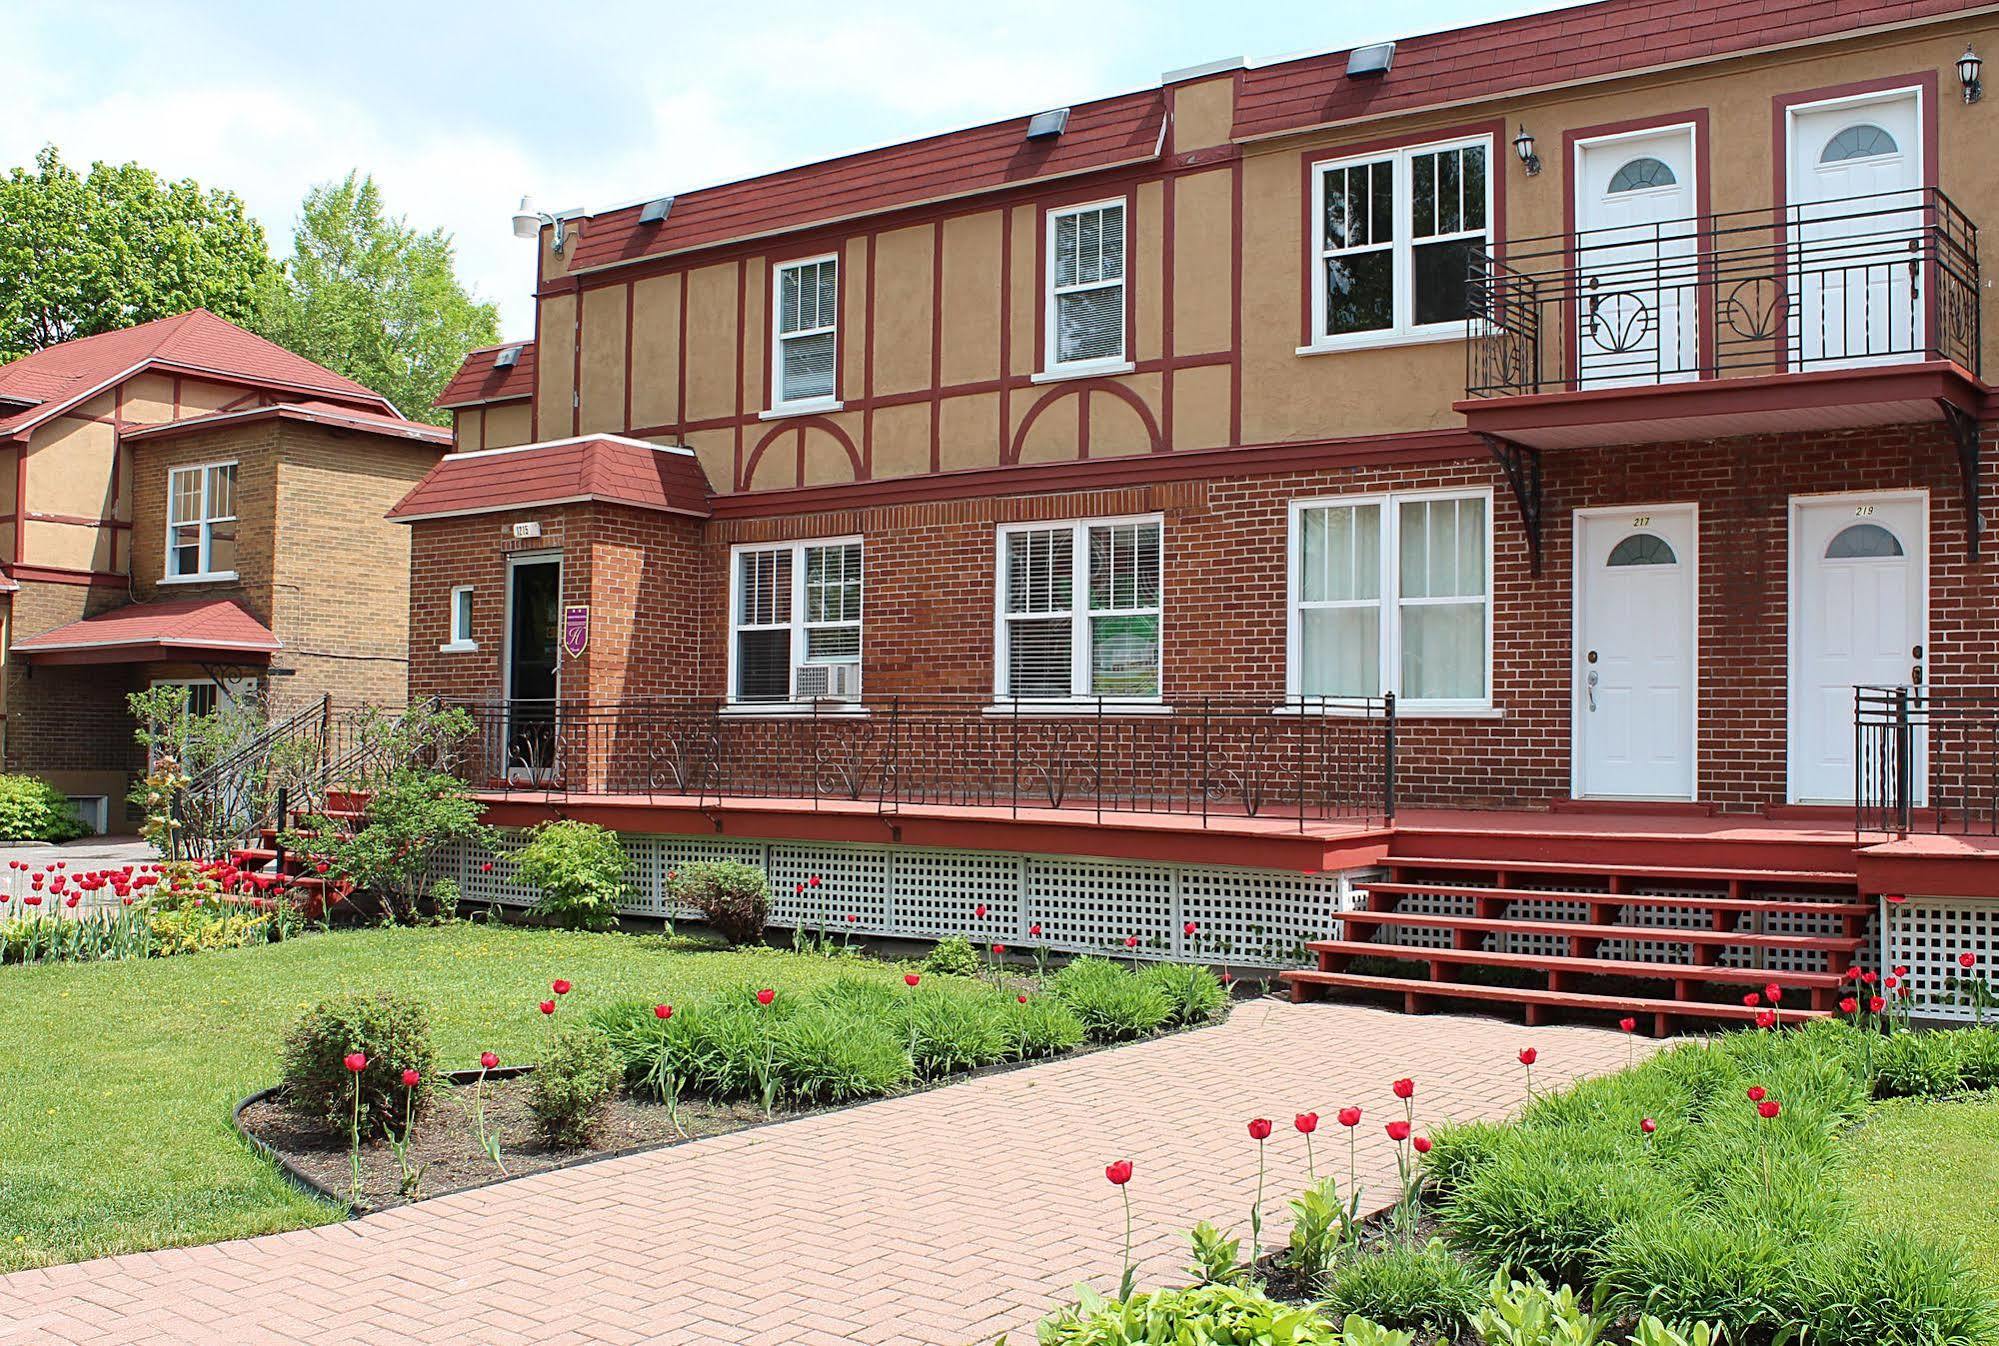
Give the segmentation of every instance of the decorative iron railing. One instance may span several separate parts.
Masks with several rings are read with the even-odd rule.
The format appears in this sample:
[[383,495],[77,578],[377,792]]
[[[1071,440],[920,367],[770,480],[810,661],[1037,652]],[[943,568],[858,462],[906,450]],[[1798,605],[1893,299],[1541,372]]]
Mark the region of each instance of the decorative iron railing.
[[704,802],[743,798],[859,803],[886,814],[912,805],[949,805],[1023,813],[1040,810],[1184,815],[1202,819],[1257,817],[1309,822],[1390,820],[1395,806],[1396,715],[1393,698],[1294,699],[1277,707],[1268,700],[1177,698],[1170,708],[1097,701],[1061,705],[908,695],[771,710],[707,700],[640,699],[584,703],[541,701],[463,703],[478,725],[462,768],[475,786],[550,794],[670,796]]
[[1972,835],[1999,835],[1999,690],[1935,692],[1925,686],[1863,686],[1855,689],[1855,772],[1856,832],[1906,834],[1918,831]]
[[1925,188],[1753,211],[1718,213],[1503,242],[1471,254],[1466,386],[1469,397],[1492,397],[1941,359],[1978,373],[1981,323],[1976,225],[1939,190]]

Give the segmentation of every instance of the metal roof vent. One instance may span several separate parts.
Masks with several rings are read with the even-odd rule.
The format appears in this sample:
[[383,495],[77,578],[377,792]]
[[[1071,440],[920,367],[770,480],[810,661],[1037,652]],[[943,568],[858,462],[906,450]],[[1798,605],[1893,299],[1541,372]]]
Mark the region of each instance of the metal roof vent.
[[1029,120],[1024,138],[1029,141],[1051,140],[1059,137],[1065,131],[1070,112],[1070,108],[1065,107],[1046,111],[1033,115]]
[[1349,54],[1346,69],[1346,77],[1351,79],[1380,78],[1391,70],[1396,44],[1391,41],[1355,48]]
[[519,343],[505,347],[495,354],[492,368],[499,369],[510,368],[517,365],[523,348]]
[[644,204],[638,216],[638,223],[642,225],[657,225],[663,223],[667,218],[674,201],[674,197],[668,196],[650,201]]

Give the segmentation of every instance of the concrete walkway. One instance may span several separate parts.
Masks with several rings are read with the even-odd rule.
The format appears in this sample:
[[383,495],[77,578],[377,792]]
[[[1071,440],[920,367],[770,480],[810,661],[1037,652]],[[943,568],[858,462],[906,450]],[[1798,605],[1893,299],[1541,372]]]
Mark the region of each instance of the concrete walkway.
[[1442,1120],[1503,1116],[1523,1100],[1522,1046],[1537,1047],[1536,1087],[1624,1065],[1630,1045],[1618,1032],[1572,1027],[1529,1029],[1490,1018],[1404,1016],[1343,1005],[1258,1002],[1240,1006],[1223,1026],[688,1145],[526,1178],[333,1226],[211,1246],[127,1256],[0,1277],[0,1343],[538,1343],[667,1343],[725,1346],[968,1346],[1009,1332],[1014,1346],[1033,1342],[1033,1324],[1083,1281],[1115,1287],[1123,1216],[1104,1164],[1129,1157],[1144,1285],[1185,1283],[1185,1229],[1204,1217],[1246,1233],[1257,1159],[1245,1122],[1271,1117],[1265,1241],[1283,1238],[1285,1201],[1305,1182],[1305,1153],[1293,1114],[1319,1111],[1318,1169],[1345,1173],[1346,1137],[1332,1115],[1343,1104],[1361,1105],[1360,1171],[1372,1207],[1392,1199],[1395,1161],[1381,1124],[1401,1114],[1390,1081],[1414,1077],[1419,1131]]

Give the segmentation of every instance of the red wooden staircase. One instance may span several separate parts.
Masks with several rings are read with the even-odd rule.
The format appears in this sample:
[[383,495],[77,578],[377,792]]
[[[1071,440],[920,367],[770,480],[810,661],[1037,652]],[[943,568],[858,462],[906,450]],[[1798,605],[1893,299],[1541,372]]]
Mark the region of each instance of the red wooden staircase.
[[1396,998],[1406,1012],[1420,1013],[1452,1000],[1520,1005],[1530,1025],[1554,1010],[1633,1018],[1661,1036],[1682,1021],[1753,1021],[1768,1005],[1759,994],[1772,983],[1783,990],[1777,1013],[1785,1024],[1831,1013],[1846,969],[1860,960],[1872,907],[1858,896],[1851,843],[1818,837],[1717,841],[1713,836],[1682,838],[1676,847],[1659,836],[1477,829],[1399,829],[1380,879],[1355,884],[1360,907],[1343,913],[1338,937],[1308,944],[1318,966],[1281,973],[1297,1001],[1332,994]]
[[[315,857],[279,846],[279,828],[269,826],[258,828],[257,844],[231,848],[226,859],[241,874],[281,876],[306,919],[320,918],[330,890],[332,903],[339,904],[352,893],[352,883],[318,873]],[[351,830],[358,826],[363,815],[358,808],[325,808],[312,813]],[[293,826],[305,821],[305,811],[294,811]]]

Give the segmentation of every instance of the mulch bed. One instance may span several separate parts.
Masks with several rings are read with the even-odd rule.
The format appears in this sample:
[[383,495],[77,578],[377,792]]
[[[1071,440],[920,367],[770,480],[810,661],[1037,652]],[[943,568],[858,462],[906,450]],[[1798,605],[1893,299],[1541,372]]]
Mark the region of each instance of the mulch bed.
[[[485,1125],[499,1140],[507,1177],[517,1177],[630,1150],[655,1148],[742,1129],[766,1121],[761,1108],[749,1102],[682,1101],[671,1118],[664,1105],[620,1097],[613,1101],[592,1145],[586,1150],[554,1150],[539,1138],[527,1104],[532,1079],[525,1074],[486,1081]],[[460,1083],[438,1091],[415,1129],[409,1161],[422,1169],[418,1200],[482,1185],[502,1178],[478,1141],[473,1084]],[[330,1132],[324,1123],[293,1108],[279,1093],[249,1101],[240,1112],[239,1124],[252,1139],[270,1147],[295,1176],[342,1201],[352,1198],[352,1169],[347,1135]],[[362,1145],[362,1185],[353,1207],[365,1213],[406,1204],[400,1169],[386,1140],[373,1140]],[[780,1109],[777,1119],[793,1115]]]

